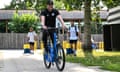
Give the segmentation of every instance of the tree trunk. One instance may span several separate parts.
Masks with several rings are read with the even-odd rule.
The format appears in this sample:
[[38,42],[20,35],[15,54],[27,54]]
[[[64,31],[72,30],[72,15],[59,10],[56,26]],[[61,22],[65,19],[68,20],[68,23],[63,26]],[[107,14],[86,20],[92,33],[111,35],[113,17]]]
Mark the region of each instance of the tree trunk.
[[84,29],[84,46],[83,44],[84,51],[88,51],[91,52],[92,51],[91,42],[91,0],[85,0],[85,4],[84,2],[85,7],[85,11],[84,14],[85,12],[84,19],[84,24],[85,22],[84,26],[85,24]]

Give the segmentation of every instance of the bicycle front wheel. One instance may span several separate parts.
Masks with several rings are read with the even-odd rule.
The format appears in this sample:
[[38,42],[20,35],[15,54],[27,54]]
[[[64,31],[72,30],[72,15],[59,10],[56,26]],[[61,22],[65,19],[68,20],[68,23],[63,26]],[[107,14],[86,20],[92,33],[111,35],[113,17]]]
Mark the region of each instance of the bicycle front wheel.
[[58,50],[57,53],[56,66],[59,71],[62,71],[64,69],[65,65],[65,54],[63,49],[61,45],[59,43],[57,46]]
[[43,58],[44,56],[44,63],[46,68],[49,69],[51,67],[51,63],[48,59],[50,54],[45,52]]

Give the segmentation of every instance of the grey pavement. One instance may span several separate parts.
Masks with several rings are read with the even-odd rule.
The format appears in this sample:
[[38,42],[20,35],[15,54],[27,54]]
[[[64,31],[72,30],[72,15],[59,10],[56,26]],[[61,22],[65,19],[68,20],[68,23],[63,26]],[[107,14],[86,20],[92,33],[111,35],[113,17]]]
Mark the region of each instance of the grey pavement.
[[[42,55],[39,50],[34,53],[36,54],[32,55],[23,54],[23,50],[0,50],[0,72],[59,72],[56,67],[56,65],[52,66],[50,69],[46,69],[43,62],[43,58]],[[63,71],[64,72],[111,72],[109,71],[105,71],[98,68],[100,67],[86,67],[79,64],[71,63],[66,63],[65,68]]]

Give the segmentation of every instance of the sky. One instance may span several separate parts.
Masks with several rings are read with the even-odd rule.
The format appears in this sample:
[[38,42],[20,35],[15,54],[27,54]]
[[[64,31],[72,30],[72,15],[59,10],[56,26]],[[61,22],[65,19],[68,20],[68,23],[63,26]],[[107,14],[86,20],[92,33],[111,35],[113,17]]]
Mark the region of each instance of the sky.
[[0,8],[4,8],[6,6],[4,5],[9,5],[12,0],[0,0]]

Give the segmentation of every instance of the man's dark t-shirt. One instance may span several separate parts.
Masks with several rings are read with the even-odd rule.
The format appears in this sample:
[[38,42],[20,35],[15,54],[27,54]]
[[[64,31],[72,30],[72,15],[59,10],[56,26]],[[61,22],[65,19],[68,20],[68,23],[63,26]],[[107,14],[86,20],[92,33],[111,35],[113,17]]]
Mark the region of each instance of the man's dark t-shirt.
[[45,25],[48,27],[56,27],[56,19],[57,15],[61,14],[57,11],[59,10],[54,9],[50,12],[46,9],[41,12],[41,16],[45,16]]

